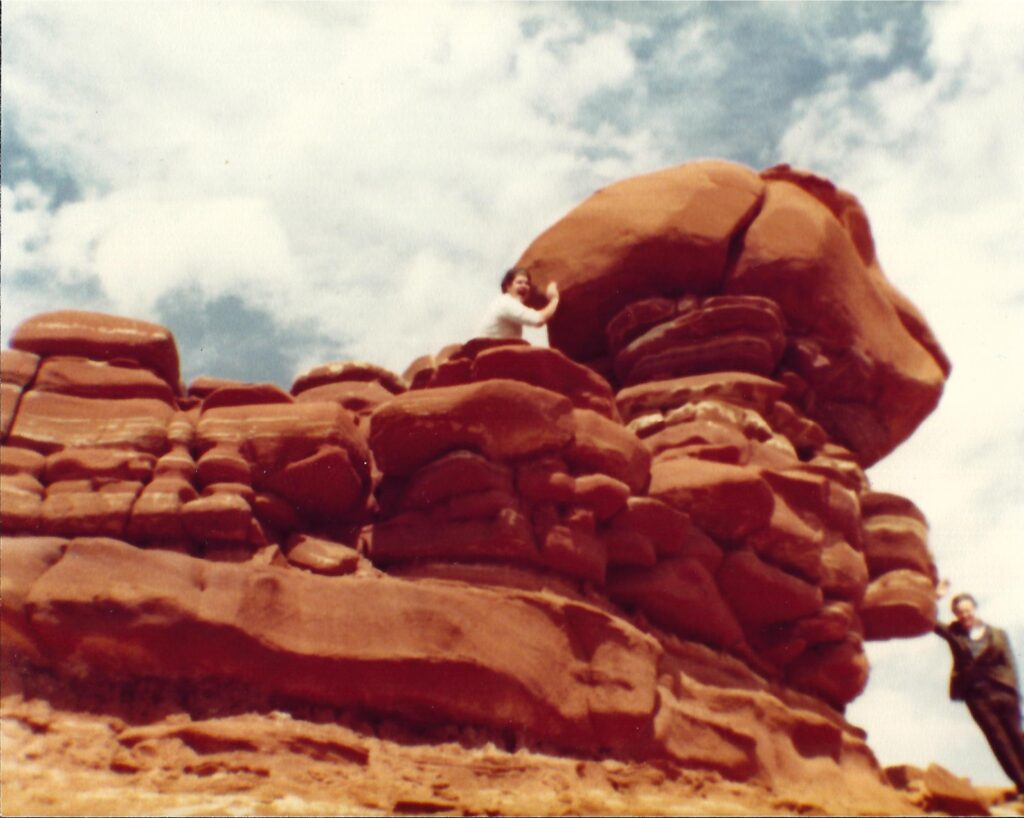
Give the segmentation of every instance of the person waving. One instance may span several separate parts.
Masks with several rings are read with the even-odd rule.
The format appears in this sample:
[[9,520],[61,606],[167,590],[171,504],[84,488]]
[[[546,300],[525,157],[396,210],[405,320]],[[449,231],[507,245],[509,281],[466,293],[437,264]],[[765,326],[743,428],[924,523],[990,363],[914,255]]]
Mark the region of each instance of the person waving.
[[532,282],[528,272],[520,268],[511,268],[504,276],[501,283],[502,294],[490,305],[477,333],[477,337],[510,338],[522,338],[522,329],[524,325],[535,327],[545,326],[554,314],[559,304],[559,294],[556,282],[551,282],[546,289],[548,303],[540,310],[526,306],[533,292]]

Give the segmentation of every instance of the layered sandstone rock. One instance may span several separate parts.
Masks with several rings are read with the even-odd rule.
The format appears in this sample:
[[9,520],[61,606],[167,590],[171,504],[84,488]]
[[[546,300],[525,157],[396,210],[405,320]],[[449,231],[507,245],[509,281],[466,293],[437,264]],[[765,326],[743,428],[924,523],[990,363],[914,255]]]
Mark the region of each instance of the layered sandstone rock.
[[277,700],[356,712],[433,731],[453,724],[567,754],[600,755],[698,770],[783,790],[815,776],[834,790],[886,788],[863,737],[840,713],[868,682],[863,640],[915,636],[933,627],[935,570],[924,517],[908,499],[872,490],[864,469],[907,436],[937,400],[948,365],[918,312],[883,279],[860,205],[825,181],[781,167],[760,174],[725,163],[697,163],[607,187],[537,239],[519,262],[564,292],[547,349],[502,339],[474,339],[417,360],[400,376],[367,362],[333,362],[299,375],[290,390],[205,376],[183,389],[171,333],[143,322],[72,311],[39,316],[18,329],[3,356],[2,477],[4,668],[27,679],[44,672],[127,685],[150,679],[186,692],[212,678]]
[[[535,240],[515,265],[529,270],[540,287],[557,280],[563,299],[550,327],[551,344],[581,362],[612,357],[620,383],[733,368],[771,376],[790,387],[792,402],[826,428],[866,466],[878,460],[909,435],[936,404],[950,366],[919,312],[885,279],[875,254],[867,218],[856,199],[823,179],[781,165],[759,174],[729,163],[708,160],[623,181],[600,190]],[[780,361],[777,357],[780,330],[786,334]]]

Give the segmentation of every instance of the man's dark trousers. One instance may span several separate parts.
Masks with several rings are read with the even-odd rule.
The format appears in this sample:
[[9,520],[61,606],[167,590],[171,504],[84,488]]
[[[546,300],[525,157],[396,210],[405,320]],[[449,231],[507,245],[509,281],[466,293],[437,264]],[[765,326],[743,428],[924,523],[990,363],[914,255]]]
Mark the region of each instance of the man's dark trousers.
[[1019,700],[1014,692],[1000,686],[984,684],[977,687],[964,698],[972,716],[984,734],[992,750],[1004,771],[1017,787],[1018,792],[1024,794],[1024,736],[1022,732]]

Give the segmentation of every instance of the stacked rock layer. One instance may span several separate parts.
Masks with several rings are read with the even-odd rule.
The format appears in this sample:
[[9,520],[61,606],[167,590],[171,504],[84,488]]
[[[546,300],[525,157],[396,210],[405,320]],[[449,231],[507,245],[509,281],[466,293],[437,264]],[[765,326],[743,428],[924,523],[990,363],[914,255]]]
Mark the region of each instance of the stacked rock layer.
[[401,376],[365,362],[328,363],[298,377],[290,390],[205,377],[183,387],[174,339],[166,329],[139,321],[68,310],[39,316],[19,327],[1,358],[4,668],[107,680],[156,679],[186,687],[214,677],[272,695],[416,723],[477,725],[564,752],[664,759],[738,780],[797,781],[807,774],[880,778],[861,734],[840,716],[868,681],[862,641],[919,635],[934,626],[934,572],[924,516],[908,499],[873,491],[863,470],[903,440],[937,402],[949,366],[918,312],[881,276],[864,213],[854,199],[823,180],[782,167],[761,173],[710,161],[633,179],[601,191],[539,237],[520,260],[539,284],[557,279],[564,296],[547,347],[480,338],[419,359]]

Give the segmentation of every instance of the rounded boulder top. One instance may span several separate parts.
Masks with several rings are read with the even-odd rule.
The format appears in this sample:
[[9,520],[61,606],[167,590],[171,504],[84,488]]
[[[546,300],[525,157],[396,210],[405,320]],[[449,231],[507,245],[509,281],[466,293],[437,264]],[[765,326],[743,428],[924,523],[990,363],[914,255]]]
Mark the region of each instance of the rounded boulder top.
[[[713,369],[749,371],[799,387],[802,408],[868,465],[878,461],[910,435],[937,404],[951,366],[922,315],[884,276],[876,256],[867,216],[857,199],[820,176],[781,165],[760,172],[726,161],[706,159],[619,181],[596,192],[536,238],[515,265],[529,270],[537,287],[557,281],[562,303],[549,325],[550,344],[576,360],[595,364],[631,364],[629,383],[699,374]],[[750,348],[750,328],[723,328],[730,338],[703,331],[698,338],[684,324],[713,328],[721,323],[710,311],[721,295],[772,301],[782,316],[785,346],[770,372],[750,369],[742,356],[730,362],[728,350]],[[675,335],[689,347],[676,353],[666,347]],[[616,351],[608,341],[622,336],[629,345]],[[621,325],[638,328],[640,337],[624,336]],[[643,362],[647,350],[661,359]]]

